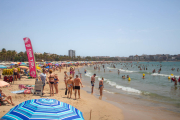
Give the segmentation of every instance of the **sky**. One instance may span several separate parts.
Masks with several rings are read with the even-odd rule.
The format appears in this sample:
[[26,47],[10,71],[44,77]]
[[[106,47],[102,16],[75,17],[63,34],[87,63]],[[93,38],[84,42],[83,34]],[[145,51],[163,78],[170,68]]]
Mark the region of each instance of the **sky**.
[[28,36],[31,40],[34,52],[41,52],[54,53],[60,55],[68,55],[68,50],[72,49],[76,51],[76,55],[85,56],[114,56],[127,57],[130,55],[139,55],[146,54],[150,55],[157,54],[180,54],[179,45],[180,47],[180,0],[0,0],[0,51],[3,47],[8,50],[25,51],[25,47],[23,38]]

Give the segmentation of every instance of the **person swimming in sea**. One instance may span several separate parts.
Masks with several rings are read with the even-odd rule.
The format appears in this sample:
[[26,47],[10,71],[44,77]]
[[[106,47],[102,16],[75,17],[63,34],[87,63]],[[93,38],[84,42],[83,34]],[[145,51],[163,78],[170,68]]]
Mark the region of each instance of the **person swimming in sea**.
[[124,74],[122,77],[124,80],[126,78]]

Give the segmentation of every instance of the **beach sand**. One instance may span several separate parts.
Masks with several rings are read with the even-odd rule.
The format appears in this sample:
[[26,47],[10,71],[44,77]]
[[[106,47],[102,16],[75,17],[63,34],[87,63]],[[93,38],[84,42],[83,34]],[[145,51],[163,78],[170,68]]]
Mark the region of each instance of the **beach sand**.
[[[45,86],[43,98],[50,98],[56,99],[62,102],[68,103],[69,104],[75,107],[81,111],[82,111],[83,115],[85,120],[90,120],[90,111],[92,110],[91,116],[91,120],[123,120],[124,118],[123,114],[121,109],[107,102],[100,100],[99,99],[83,90],[81,90],[81,99],[74,100],[74,90],[73,92],[72,99],[68,99],[65,95],[65,87],[64,80],[63,75],[64,77],[64,72],[65,70],[66,72],[66,68],[65,68],[61,70],[61,74],[59,71],[54,72],[57,73],[60,81],[59,82],[59,87],[58,85],[59,91],[59,93],[54,95],[52,98],[49,93],[50,93],[49,86],[47,83],[46,86]],[[14,94],[10,92],[13,91],[19,90],[18,86],[20,85],[18,84],[30,85],[34,85],[35,83],[35,79],[27,79],[26,75],[21,78],[21,80],[15,81],[14,84],[11,85],[11,87],[1,88],[3,92],[4,93],[8,96],[9,95],[11,95],[14,103],[17,105],[22,102],[26,101],[26,100],[42,98],[39,96],[35,96],[31,94]],[[15,107],[9,104],[5,104],[7,105],[0,106],[0,118],[7,113],[10,109]],[[68,70],[69,70],[69,68],[67,69]]]

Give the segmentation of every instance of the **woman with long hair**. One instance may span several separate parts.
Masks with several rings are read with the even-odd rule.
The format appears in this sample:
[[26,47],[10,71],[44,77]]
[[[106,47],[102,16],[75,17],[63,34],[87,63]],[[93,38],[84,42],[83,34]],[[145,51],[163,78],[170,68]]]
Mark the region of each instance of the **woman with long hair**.
[[67,88],[67,82],[68,76],[66,71],[64,71],[64,79],[66,90]]
[[[67,81],[68,94],[67,98],[70,98],[71,98],[73,86],[73,82],[72,77],[71,75]],[[70,97],[69,96],[70,93]]]
[[55,89],[57,95],[58,93],[58,83],[59,79],[56,73],[55,75],[54,81],[54,85]]
[[49,80],[50,92],[50,96],[54,96],[54,88],[53,90],[54,84],[54,74],[52,73],[52,69],[50,69],[49,72],[49,77],[48,75]]
[[99,99],[102,99],[103,91],[104,85],[103,84],[104,78],[102,76],[102,80],[99,81],[100,96]]

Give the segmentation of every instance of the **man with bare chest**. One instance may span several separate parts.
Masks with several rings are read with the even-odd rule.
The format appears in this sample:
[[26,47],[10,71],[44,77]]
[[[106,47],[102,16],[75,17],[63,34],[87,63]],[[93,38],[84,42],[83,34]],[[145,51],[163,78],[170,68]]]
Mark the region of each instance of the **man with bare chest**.
[[75,92],[75,100],[76,98],[77,91],[78,89],[79,100],[81,98],[80,95],[80,83],[82,87],[83,87],[80,77],[79,79],[77,74],[76,77],[74,80],[74,84],[75,88],[74,86]]
[[95,81],[95,78],[96,74],[94,74],[91,78],[91,83],[92,89],[91,94],[93,94],[93,90]]

